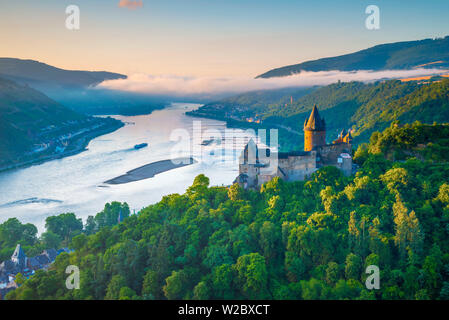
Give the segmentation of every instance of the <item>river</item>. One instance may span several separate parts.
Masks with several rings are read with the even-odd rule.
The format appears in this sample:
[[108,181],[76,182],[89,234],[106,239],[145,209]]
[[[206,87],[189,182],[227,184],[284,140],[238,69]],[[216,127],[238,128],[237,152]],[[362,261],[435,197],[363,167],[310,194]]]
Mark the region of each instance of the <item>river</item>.
[[[98,137],[89,143],[87,150],[76,155],[6,172],[0,173],[0,223],[12,217],[16,217],[23,223],[33,223],[38,227],[39,233],[43,231],[46,217],[68,212],[73,212],[84,221],[90,215],[94,215],[102,210],[105,203],[113,201],[127,202],[132,212],[137,212],[144,207],[157,202],[165,195],[184,192],[198,174],[203,173],[210,178],[211,186],[230,185],[238,174],[238,158],[244,146],[244,131],[235,129],[233,133],[235,144],[227,149],[215,142],[202,146],[194,138],[194,133],[212,129],[222,132],[227,128],[225,122],[186,116],[185,112],[200,107],[196,104],[176,103],[165,109],[156,111],[149,115],[137,116],[113,116],[127,124],[113,133]],[[173,158],[173,150],[179,149],[179,141],[171,141],[172,135],[177,132],[188,132],[192,148],[196,148],[193,152],[193,156],[197,163],[158,174],[152,178],[119,185],[109,185],[104,182],[138,167],[157,161]],[[146,142],[149,146],[135,151],[134,145]]]

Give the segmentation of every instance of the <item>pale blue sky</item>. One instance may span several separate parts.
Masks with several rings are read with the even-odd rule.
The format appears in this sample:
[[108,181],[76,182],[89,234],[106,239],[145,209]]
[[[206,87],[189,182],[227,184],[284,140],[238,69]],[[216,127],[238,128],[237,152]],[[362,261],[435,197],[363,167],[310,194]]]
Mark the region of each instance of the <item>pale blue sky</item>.
[[[99,69],[127,73],[145,72],[151,74],[167,74],[201,76],[254,76],[272,68],[301,62],[306,60],[347,53],[382,43],[444,36],[449,34],[449,0],[418,1],[386,0],[373,1],[357,0],[338,1],[334,0],[311,1],[291,0],[143,0],[143,8],[132,10],[118,7],[119,0],[3,0],[0,6],[0,56],[35,59],[64,68],[79,69]],[[81,13],[81,31],[70,31],[65,28],[65,7],[70,4],[79,5]],[[370,3],[380,7],[381,30],[371,31],[365,28],[365,9]]]

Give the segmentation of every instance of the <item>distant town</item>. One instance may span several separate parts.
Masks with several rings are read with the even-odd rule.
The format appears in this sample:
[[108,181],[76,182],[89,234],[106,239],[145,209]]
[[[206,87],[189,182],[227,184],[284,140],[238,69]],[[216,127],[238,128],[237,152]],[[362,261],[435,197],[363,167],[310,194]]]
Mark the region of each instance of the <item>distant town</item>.
[[70,253],[72,251],[67,248],[63,248],[56,250],[52,248],[44,250],[42,253],[34,257],[28,258],[22,248],[20,244],[18,244],[10,260],[0,263],[0,299],[3,299],[7,293],[15,289],[19,286],[16,282],[16,278],[20,274],[27,279],[34,275],[36,271],[40,269],[47,270],[49,266],[53,263],[58,255],[64,252]]
[[91,139],[96,137],[116,130],[124,125],[121,121],[108,117],[87,117],[79,120],[69,120],[56,125],[50,125],[41,129],[36,133],[27,132],[30,140],[35,141],[31,148],[13,163],[0,160],[0,171],[11,169],[18,167],[25,166],[58,158],[75,154],[84,150]]

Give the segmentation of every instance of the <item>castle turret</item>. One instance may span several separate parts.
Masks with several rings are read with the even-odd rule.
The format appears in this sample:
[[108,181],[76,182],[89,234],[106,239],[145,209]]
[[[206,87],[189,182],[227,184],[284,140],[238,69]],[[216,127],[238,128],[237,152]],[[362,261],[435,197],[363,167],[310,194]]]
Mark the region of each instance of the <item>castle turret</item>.
[[259,169],[257,165],[258,163],[258,148],[255,142],[251,139],[250,139],[241,154],[239,161],[239,172],[240,174],[236,181],[242,184],[244,188],[257,186],[257,177],[259,173]]
[[304,124],[304,151],[311,151],[317,147],[326,145],[326,127],[324,119],[321,118],[318,112],[316,105],[315,105],[309,117]]
[[340,133],[337,139],[333,141],[333,144],[346,143],[351,143],[352,139],[352,135],[351,137],[350,132],[351,131],[347,132],[346,129],[343,129]]
[[256,164],[258,160],[258,148],[256,144],[253,140],[254,139],[250,139],[248,143],[246,145],[240,157],[240,164]]
[[342,142],[344,138],[347,134],[347,133],[346,129],[343,129],[340,134],[339,136],[339,140],[340,138]]
[[352,144],[352,140],[353,140],[351,133],[351,129],[343,138],[343,142],[347,143],[348,144]]

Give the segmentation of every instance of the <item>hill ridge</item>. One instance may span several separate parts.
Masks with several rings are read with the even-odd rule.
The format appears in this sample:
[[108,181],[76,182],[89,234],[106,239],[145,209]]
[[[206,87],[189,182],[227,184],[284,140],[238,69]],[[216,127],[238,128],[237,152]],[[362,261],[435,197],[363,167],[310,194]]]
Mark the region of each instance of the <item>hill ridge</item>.
[[328,71],[332,70],[345,71],[370,70],[374,71],[399,69],[400,70],[417,68],[417,66],[424,67],[449,67],[449,35],[443,38],[427,39],[411,41],[405,41],[380,44],[351,53],[335,56],[305,61],[301,63],[289,65],[273,69],[257,76],[256,78],[262,78],[283,77],[299,73],[302,71]]
[[56,67],[36,60],[28,59],[21,59],[5,57],[0,57],[0,76],[17,82],[28,83],[42,82],[60,86],[86,87],[98,84],[105,80],[121,79],[125,79],[128,77],[122,74],[104,71],[95,71],[69,70]]

